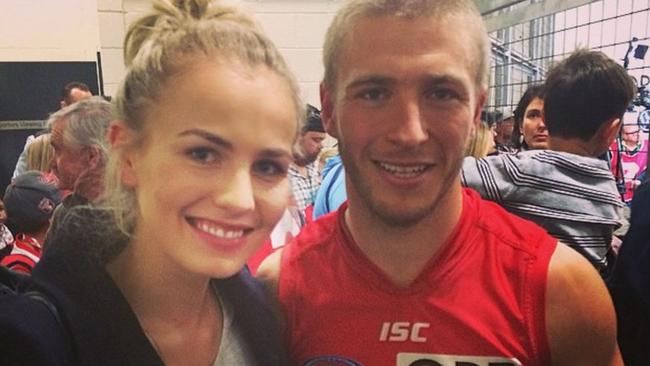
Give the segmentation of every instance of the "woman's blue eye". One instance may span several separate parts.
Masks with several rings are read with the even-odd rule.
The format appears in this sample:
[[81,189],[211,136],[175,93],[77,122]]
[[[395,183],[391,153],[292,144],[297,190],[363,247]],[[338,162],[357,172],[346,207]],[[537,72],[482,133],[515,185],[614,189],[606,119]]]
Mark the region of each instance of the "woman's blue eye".
[[188,154],[192,160],[205,164],[212,163],[218,159],[218,155],[213,149],[209,148],[195,148],[188,150]]
[[284,176],[288,173],[286,167],[282,164],[272,161],[262,161],[255,163],[254,170],[258,173],[263,176]]

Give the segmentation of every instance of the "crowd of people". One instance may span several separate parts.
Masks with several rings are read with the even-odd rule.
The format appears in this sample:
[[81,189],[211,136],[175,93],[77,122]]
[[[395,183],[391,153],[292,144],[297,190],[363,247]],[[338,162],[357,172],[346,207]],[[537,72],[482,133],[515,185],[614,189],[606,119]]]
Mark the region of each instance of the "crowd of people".
[[513,111],[505,111],[494,126],[481,120],[488,93],[490,43],[480,14],[471,0],[349,0],[341,6],[326,33],[323,50],[325,72],[320,88],[321,110],[303,102],[295,79],[277,48],[248,14],[213,0],[155,0],[152,12],[132,23],[124,41],[126,73],[112,102],[91,94],[85,83],[71,82],[63,88],[59,110],[49,116],[46,130],[28,139],[12,180],[0,203],[0,265],[22,274],[22,289],[0,295],[0,364],[41,365],[528,365],[647,365],[650,359],[645,336],[650,335],[650,257],[648,227],[647,136],[641,135],[637,112],[630,107],[637,89],[623,67],[602,53],[580,48],[552,66],[543,84],[529,86]]

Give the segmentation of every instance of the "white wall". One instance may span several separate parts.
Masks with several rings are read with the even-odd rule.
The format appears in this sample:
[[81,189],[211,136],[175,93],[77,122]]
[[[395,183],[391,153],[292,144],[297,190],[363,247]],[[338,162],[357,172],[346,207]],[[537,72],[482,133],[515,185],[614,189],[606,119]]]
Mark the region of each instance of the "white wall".
[[[122,59],[122,44],[126,29],[131,22],[150,9],[151,0],[2,0],[2,10],[0,14],[0,61],[96,61],[96,51],[101,51],[105,95],[113,95],[125,71]],[[319,107],[318,85],[322,77],[323,69],[321,55],[324,33],[340,3],[336,0],[229,0],[229,2],[242,6],[252,12],[270,37],[277,45],[298,79],[305,100]]]
[[96,0],[1,0],[2,9],[0,13],[0,62],[45,61],[94,61],[99,47],[99,38]]
[[244,6],[253,10],[256,16],[269,36],[276,44],[285,57],[287,62],[299,81],[305,101],[320,107],[318,87],[323,75],[322,48],[325,33],[336,11],[340,7],[340,3],[329,1],[313,1],[240,1]]
[[[340,3],[332,0],[312,0],[288,1],[266,0],[262,1],[246,0],[229,0],[234,3],[251,11],[270,37],[275,42],[298,79],[305,101],[320,107],[318,85],[322,77],[323,70],[321,58],[321,51],[325,31]],[[122,57],[122,42],[127,26],[150,8],[149,0],[97,0],[105,92],[108,96],[114,94],[117,85],[124,72]]]

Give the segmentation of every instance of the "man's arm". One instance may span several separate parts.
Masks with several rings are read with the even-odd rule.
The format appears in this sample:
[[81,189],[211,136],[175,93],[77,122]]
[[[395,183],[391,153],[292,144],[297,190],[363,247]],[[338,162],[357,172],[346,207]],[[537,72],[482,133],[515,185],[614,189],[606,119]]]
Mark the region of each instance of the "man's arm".
[[567,246],[559,243],[551,259],[548,276],[546,306],[546,326],[551,355],[552,366],[568,365],[575,366],[605,366],[624,365],[616,341],[616,320],[613,305],[602,279],[591,265],[579,254]]

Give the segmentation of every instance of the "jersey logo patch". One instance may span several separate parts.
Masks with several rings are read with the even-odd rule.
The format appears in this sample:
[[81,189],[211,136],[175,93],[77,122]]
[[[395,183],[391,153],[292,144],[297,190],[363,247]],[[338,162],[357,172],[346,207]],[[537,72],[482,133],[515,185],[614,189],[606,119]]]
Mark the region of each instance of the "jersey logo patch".
[[409,322],[384,322],[382,325],[379,340],[383,342],[406,342],[408,341],[416,343],[424,343],[428,340],[420,333],[424,329],[430,328],[430,323],[418,322],[413,323]]
[[397,361],[396,366],[521,366],[522,364],[515,358],[510,358],[491,356],[468,356],[450,355],[430,354],[408,353],[399,353],[397,356]]

